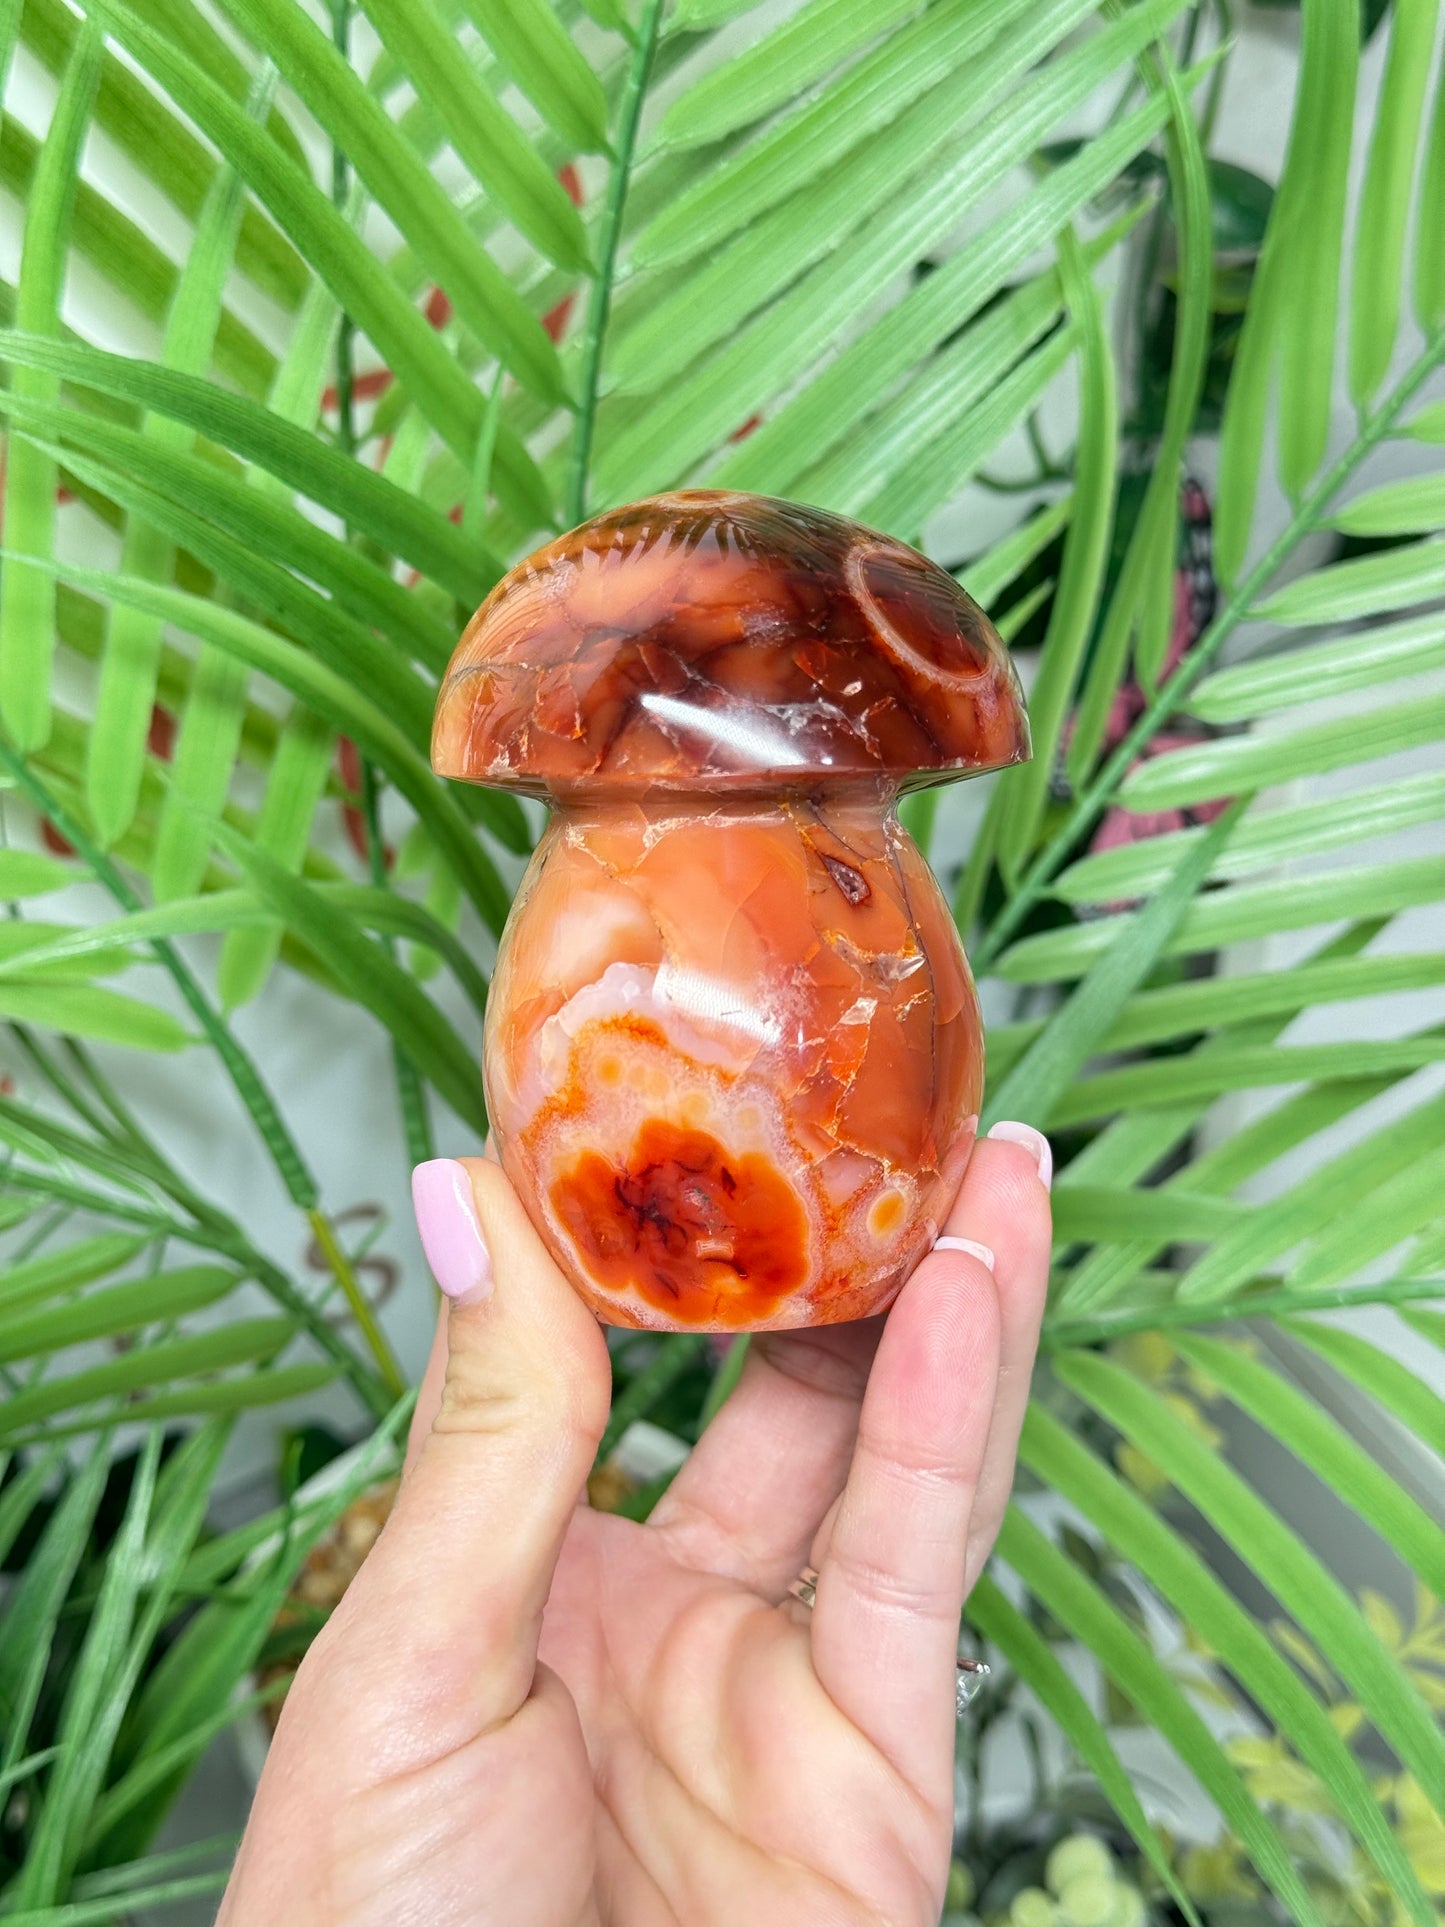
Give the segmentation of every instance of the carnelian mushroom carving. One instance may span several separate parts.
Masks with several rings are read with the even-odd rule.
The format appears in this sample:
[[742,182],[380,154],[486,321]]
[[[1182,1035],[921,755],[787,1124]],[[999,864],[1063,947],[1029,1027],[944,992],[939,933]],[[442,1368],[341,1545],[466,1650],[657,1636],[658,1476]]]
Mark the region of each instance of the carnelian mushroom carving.
[[499,952],[483,1045],[486,1093],[501,1158],[554,1257],[603,1321],[659,1329],[775,1329],[859,1318],[883,1309],[937,1233],[972,1148],[982,1087],[984,1043],[976,996],[955,928],[930,870],[895,814],[900,791],[1027,760],[1030,740],[1017,680],[997,631],[949,575],[898,541],[831,514],[751,494],[688,490],[600,514],[520,563],[496,587],[467,627],[441,687],[432,748],[438,774],[548,797],[554,811],[518,893]]

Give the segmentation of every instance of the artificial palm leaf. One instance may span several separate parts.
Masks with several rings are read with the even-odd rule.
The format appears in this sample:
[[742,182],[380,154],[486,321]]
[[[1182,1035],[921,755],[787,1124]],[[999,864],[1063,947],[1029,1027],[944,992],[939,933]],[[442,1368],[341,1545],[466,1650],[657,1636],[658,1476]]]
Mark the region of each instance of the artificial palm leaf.
[[[938,858],[977,969],[1014,1013],[992,1029],[988,1105],[1054,1131],[1058,1248],[1025,1466],[1052,1498],[1019,1501],[972,1619],[1084,1764],[1186,1918],[1197,1904],[1109,1725],[1120,1695],[1152,1723],[1290,1918],[1324,1917],[1300,1836],[1200,1689],[1288,1762],[1357,1850],[1361,1889],[1423,1924],[1438,1899],[1409,1829],[1373,1798],[1366,1763],[1389,1757],[1425,1804],[1445,1805],[1435,1687],[1230,1455],[1242,1425],[1260,1425],[1307,1479],[1338,1488],[1393,1558],[1440,1586],[1439,1532],[1388,1456],[1313,1407],[1300,1359],[1411,1451],[1441,1451],[1440,1395],[1384,1344],[1321,1316],[1339,1305],[1394,1306],[1422,1346],[1443,1343],[1442,1023],[1354,1036],[1371,998],[1440,992],[1445,956],[1394,921],[1445,902],[1445,863],[1378,842],[1439,818],[1445,497],[1436,468],[1381,477],[1372,464],[1399,437],[1428,459],[1445,438],[1434,374],[1445,359],[1445,86],[1430,76],[1435,0],[1395,0],[1374,124],[1363,124],[1354,0],[1306,0],[1290,139],[1227,375],[1217,491],[1218,602],[1181,647],[1175,609],[1181,468],[1222,377],[1215,165],[1207,149],[1222,56],[1189,1],[807,0],[781,17],[739,0],[362,0],[379,49],[367,65],[298,0],[224,0],[220,15],[159,0],[28,0],[0,16],[60,89],[44,127],[8,96],[0,182],[28,199],[15,289],[0,289],[7,459],[0,607],[0,777],[72,852],[0,851],[0,1007],[33,1090],[0,1098],[2,1432],[23,1463],[0,1489],[0,1544],[26,1529],[68,1438],[82,1444],[0,1621],[1,1788],[20,1788],[28,1815],[4,1903],[37,1924],[215,1887],[194,1857],[143,1856],[189,1763],[220,1728],[313,1535],[390,1456],[398,1373],[295,1134],[226,1014],[293,970],[392,1043],[398,1112],[414,1156],[438,1095],[479,1137],[486,1125],[474,1070],[489,960],[534,825],[512,799],[438,784],[426,764],[435,687],[461,623],[510,562],[583,510],[692,483],[792,494],[931,544],[1032,658],[1036,762],[995,782],[963,861],[959,793],[910,798],[907,820]],[[78,1039],[215,1052],[354,1317],[350,1328],[169,1162]],[[205,1544],[199,1527],[229,1415],[339,1385],[375,1448],[336,1494]],[[732,1381],[684,1338],[623,1369],[615,1417],[707,1420]],[[1060,404],[1078,425],[991,544],[972,538],[970,483],[1006,509],[1013,453]],[[1167,313],[1155,416],[1136,406],[1135,342],[1110,305],[1137,287]],[[162,248],[94,158],[94,128],[161,199],[184,244]],[[147,1440],[109,1547],[89,1548],[121,1418]],[[1212,1532],[1290,1619],[1271,1634],[1209,1556]],[[45,899],[82,875],[101,882],[114,908],[63,924]],[[1302,961],[1217,970],[1220,950],[1285,938]],[[1162,1612],[1204,1658],[1190,1671],[1151,1637]],[[1338,363],[1361,415],[1343,430],[1330,413]],[[98,325],[75,265],[122,319]],[[168,1645],[182,1603],[209,1602]]]
[[[113,609],[103,657],[87,763],[88,811],[103,847],[111,847],[131,821],[138,797],[158,677],[161,636],[160,623],[131,605]],[[205,370],[211,363],[224,286],[234,253],[243,198],[240,182],[228,169],[215,177],[199,217],[192,249],[176,289],[162,347],[162,362],[182,370]],[[169,543],[155,525],[133,517],[127,523],[120,564],[126,573],[166,580],[172,571]],[[169,418],[146,417],[144,432],[161,446],[183,447],[187,437]],[[247,103],[248,111],[262,118],[274,92],[275,70],[262,67]],[[218,707],[215,689],[206,692],[213,710]]]
[[[144,87],[120,58],[108,48],[103,58],[93,111],[94,122],[153,180],[182,213],[197,221],[216,174],[216,163],[188,128]],[[305,266],[258,211],[250,207],[243,216],[237,251],[238,264],[253,281],[288,309],[294,307],[307,283]],[[245,100],[253,75],[222,36],[199,11],[184,13],[150,3],[138,9],[180,41],[237,100]],[[61,73],[79,30],[77,18],[58,0],[25,0],[19,23],[20,40],[53,74]],[[304,151],[284,113],[271,107],[266,116],[267,131],[294,158],[301,161]]]
[[1187,1618],[1244,1688],[1258,1701],[1328,1786],[1337,1805],[1415,1920],[1425,1923],[1431,1919],[1431,1903],[1385,1819],[1359,1765],[1321,1705],[1259,1627],[1210,1572],[1202,1559],[1143,1499],[1058,1421],[1037,1408],[1030,1414],[1021,1450],[1024,1463],[1059,1490],[1137,1565],[1142,1575]]
[[[316,810],[327,779],[335,742],[334,727],[324,716],[298,702],[291,710],[280,736],[254,835],[257,847],[287,871],[301,870]],[[229,934],[220,959],[217,981],[223,1005],[229,1010],[258,994],[280,949],[284,926],[278,921]],[[404,902],[388,894],[388,902]],[[209,840],[208,826],[200,833]]]
[[[1136,1447],[1150,1455],[1269,1586],[1352,1689],[1389,1744],[1416,1775],[1437,1806],[1445,1797],[1445,1742],[1427,1706],[1350,1597],[1303,1542],[1246,1485],[1154,1391],[1142,1385],[1125,1369],[1106,1360],[1073,1356],[1057,1363],[1063,1380],[1106,1415]],[[1184,1341],[1193,1349],[1205,1343],[1197,1338]]]
[[[58,322],[65,261],[65,237],[74,203],[79,152],[99,71],[102,37],[89,26],[68,61],[55,113],[39,157],[28,201],[14,314],[22,327],[38,332],[52,331]],[[49,691],[54,631],[54,587],[45,574],[19,564],[7,567],[0,585],[0,718],[24,749],[40,748],[49,733]],[[52,460],[33,443],[21,440],[11,452],[5,477],[4,500],[8,538],[19,553],[49,556],[54,538],[56,473]],[[20,386],[42,400],[54,385],[47,375],[33,373],[20,377]]]
[[61,1609],[81,1559],[102,1492],[109,1463],[109,1439],[103,1435],[95,1440],[67,1484],[60,1502],[53,1508],[22,1576],[5,1603],[5,1640],[0,1645],[0,1703],[5,1719],[4,1767],[12,1767],[27,1752],[31,1725],[42,1690]]
[[67,1699],[60,1727],[60,1762],[47,1784],[44,1808],[14,1896],[16,1907],[21,1910],[58,1899],[68,1874],[67,1834],[75,1830],[87,1804],[82,1790],[89,1760],[108,1751],[104,1722],[97,1733],[114,1646],[126,1642],[140,1587],[161,1445],[160,1432],[151,1431],[139,1455],[122,1523],[110,1556]]

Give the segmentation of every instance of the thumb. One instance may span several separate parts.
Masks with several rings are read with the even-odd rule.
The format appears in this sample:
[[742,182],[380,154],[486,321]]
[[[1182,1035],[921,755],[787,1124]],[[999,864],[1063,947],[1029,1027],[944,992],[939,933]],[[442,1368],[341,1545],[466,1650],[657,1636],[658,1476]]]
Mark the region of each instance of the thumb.
[[603,1333],[547,1253],[502,1170],[489,1160],[432,1160],[414,1172],[413,1194],[424,1250],[439,1285],[448,1298],[445,1376],[436,1415],[402,1484],[388,1525],[342,1604],[349,1626],[334,1629],[371,1649],[349,1655],[361,1665],[379,1665],[394,1684],[391,1713],[403,1728],[409,1703],[429,1754],[441,1752],[511,1718],[532,1690],[542,1615],[559,1552],[606,1422],[611,1373]]

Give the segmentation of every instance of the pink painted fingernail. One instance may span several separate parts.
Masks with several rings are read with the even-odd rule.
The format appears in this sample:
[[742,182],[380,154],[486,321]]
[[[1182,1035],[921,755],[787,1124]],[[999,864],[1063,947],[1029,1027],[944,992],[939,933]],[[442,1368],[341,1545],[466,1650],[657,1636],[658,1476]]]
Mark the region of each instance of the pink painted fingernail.
[[412,1173],[412,1192],[415,1215],[426,1258],[441,1291],[457,1303],[478,1301],[491,1294],[494,1269],[476,1212],[470,1180],[464,1167],[455,1160],[437,1159],[418,1165]]
[[1040,1179],[1047,1190],[1051,1188],[1053,1161],[1051,1146],[1044,1134],[1023,1122],[1013,1121],[1002,1121],[989,1128],[987,1138],[1019,1144],[1034,1158]]
[[974,1257],[992,1273],[995,1269],[995,1254],[989,1247],[974,1241],[949,1235],[942,1235],[934,1241],[933,1250],[956,1250],[964,1252]]

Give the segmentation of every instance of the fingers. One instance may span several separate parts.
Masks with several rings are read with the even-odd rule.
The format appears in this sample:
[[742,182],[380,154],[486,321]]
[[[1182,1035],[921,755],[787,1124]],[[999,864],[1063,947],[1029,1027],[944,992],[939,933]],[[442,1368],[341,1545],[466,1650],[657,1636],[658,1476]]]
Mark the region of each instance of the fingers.
[[[430,1432],[440,1405],[446,1372],[448,1308],[450,1301],[443,1295],[439,1303],[437,1324],[428,1358],[418,1390],[409,1426],[403,1472],[409,1472]],[[483,1154],[488,1161],[498,1162],[493,1136],[488,1135]]]
[[414,1745],[436,1757],[513,1715],[532,1689],[541,1616],[562,1541],[605,1423],[610,1387],[607,1351],[600,1330],[547,1254],[502,1171],[492,1163],[473,1159],[421,1165],[414,1177],[419,1227],[436,1279],[448,1296],[445,1373],[434,1418],[401,1489],[389,1523],[324,1635],[331,1667],[379,1700],[403,1750]]
[[650,1518],[682,1562],[736,1578],[765,1595],[778,1594],[805,1562],[818,1522],[843,1486],[853,1449],[864,1386],[882,1333],[883,1320],[753,1336],[740,1380]]
[[[853,1449],[864,1387],[884,1324],[877,1318],[860,1324],[754,1336],[740,1382],[651,1516],[683,1561],[739,1579],[762,1593],[777,1594],[809,1559],[816,1529],[842,1491]],[[970,1533],[969,1586],[988,1556],[1007,1502],[1046,1288],[1049,1227],[1039,1150],[1048,1158],[1047,1142],[1026,1126],[1005,1125],[975,1150],[963,1189],[935,1250],[965,1247],[993,1255],[1002,1313],[1000,1388]]]
[[889,1312],[860,1416],[852,1468],[832,1522],[813,1614],[813,1666],[828,1695],[912,1783],[930,1784],[937,1759],[952,1757],[952,1706],[948,1697],[963,1597],[963,1547],[985,1450],[998,1370],[998,1298],[990,1270],[971,1253],[938,1250],[920,1263]]
[[852,1469],[831,1525],[812,1617],[812,1659],[820,1683],[849,1718],[913,1785],[946,1785],[954,1738],[951,1687],[963,1590],[964,1552],[974,1494],[982,1470],[999,1368],[1000,1312],[993,1275],[984,1262],[965,1251],[943,1250],[923,1259],[889,1313],[862,1408]]
[[961,1197],[959,1217],[966,1216],[970,1235],[995,1252],[995,1279],[1001,1315],[1000,1361],[996,1401],[970,1522],[965,1572],[965,1598],[979,1576],[997,1537],[1012,1487],[1019,1435],[1025,1414],[1047,1293],[1051,1231],[1048,1197],[1053,1158],[1046,1138],[1025,1124],[997,1124],[976,1151],[969,1170],[966,1199]]
[[841,1498],[815,1542],[812,1562],[821,1569],[812,1629],[815,1668],[834,1699],[910,1777],[944,1766],[952,1754],[952,1681],[961,1603],[993,1543],[1008,1496],[1046,1290],[1050,1231],[1046,1177],[1050,1163],[1046,1141],[1026,1127],[1007,1125],[977,1146],[938,1247],[919,1267],[890,1313],[863,1406],[853,1466]]

